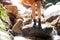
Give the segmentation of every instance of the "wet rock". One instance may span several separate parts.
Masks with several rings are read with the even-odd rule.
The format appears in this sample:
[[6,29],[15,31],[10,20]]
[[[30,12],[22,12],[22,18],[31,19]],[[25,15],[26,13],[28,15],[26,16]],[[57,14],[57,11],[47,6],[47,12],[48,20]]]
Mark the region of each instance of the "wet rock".
[[58,34],[59,36],[60,34],[60,18],[57,22],[55,27],[56,27]]
[[30,18],[25,18],[23,22],[24,22],[24,25],[27,25],[32,23],[32,19]]
[[60,5],[60,2],[57,2],[56,5]]
[[58,17],[58,15],[54,16],[52,16],[46,20],[46,22],[50,22],[50,23]]
[[47,8],[53,5],[53,3],[49,3],[45,5],[45,8]]
[[[23,34],[23,36],[25,36],[25,37],[29,37],[29,38],[34,39],[36,38],[38,40],[39,39],[45,40],[46,39],[47,40],[47,39],[51,39],[51,36],[49,35],[51,33],[52,28],[48,28],[41,30],[39,28],[36,27],[36,28],[30,27],[30,28],[27,28],[22,30],[22,34]],[[51,30],[50,30],[51,29]],[[49,30],[49,31],[48,30]],[[50,32],[49,31],[50,31]],[[49,33],[48,33],[49,32]],[[44,35],[44,36],[43,36]]]

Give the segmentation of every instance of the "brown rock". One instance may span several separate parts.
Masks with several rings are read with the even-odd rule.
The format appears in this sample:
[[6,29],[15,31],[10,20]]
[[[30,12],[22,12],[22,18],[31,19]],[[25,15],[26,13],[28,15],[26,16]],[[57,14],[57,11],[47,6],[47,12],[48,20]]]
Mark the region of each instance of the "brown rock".
[[47,19],[46,22],[51,22],[57,18],[59,16],[57,15],[55,16],[53,16]]
[[24,25],[32,24],[30,23],[32,23],[32,19],[30,18],[25,18],[24,22],[25,20]]
[[11,13],[15,15],[18,13],[18,10],[16,6],[14,5],[6,5],[5,8],[7,11],[7,12]]
[[22,25],[23,21],[20,19],[18,19],[14,25],[12,29],[12,30],[17,33],[21,30],[23,23]]
[[6,4],[5,9],[9,16],[11,21],[15,21],[13,20],[15,19],[17,14],[18,14],[18,10],[16,6],[12,5],[7,5]]

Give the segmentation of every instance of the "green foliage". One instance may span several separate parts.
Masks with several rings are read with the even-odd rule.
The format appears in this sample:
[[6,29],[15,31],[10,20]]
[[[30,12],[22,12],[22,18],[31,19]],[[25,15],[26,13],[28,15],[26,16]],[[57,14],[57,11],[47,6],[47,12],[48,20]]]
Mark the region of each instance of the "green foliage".
[[5,13],[3,9],[3,5],[1,3],[0,5],[0,29],[2,29],[6,30],[6,28],[2,20],[1,21],[2,16],[6,15],[2,13]]
[[5,30],[6,30],[5,22],[6,23],[8,24],[6,25],[10,25],[11,23],[8,15],[7,14],[7,13],[4,9],[2,4],[0,4],[0,23],[1,21],[0,28],[1,28]]
[[2,20],[0,18],[0,29],[6,30],[6,28]]

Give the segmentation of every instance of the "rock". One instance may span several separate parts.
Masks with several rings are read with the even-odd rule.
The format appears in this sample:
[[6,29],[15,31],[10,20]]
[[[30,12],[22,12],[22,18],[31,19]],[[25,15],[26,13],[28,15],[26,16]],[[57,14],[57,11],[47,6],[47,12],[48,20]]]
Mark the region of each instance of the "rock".
[[13,38],[12,34],[6,31],[0,29],[0,40],[13,40]]
[[58,35],[60,35],[60,19],[59,19],[56,24],[56,27],[55,25]]
[[17,19],[17,21],[16,22],[12,28],[12,29],[14,32],[19,33],[19,32],[22,28],[23,23],[22,25],[23,21],[21,19]]
[[55,26],[59,18],[58,16],[57,18],[53,20],[50,24],[53,26]]
[[[47,22],[51,22],[57,18],[60,14],[60,5],[53,5],[49,7],[45,10],[44,14],[44,18]],[[56,8],[57,7],[59,8]],[[54,10],[55,9],[57,10]]]
[[23,16],[19,14],[17,14],[16,17],[16,19],[20,19],[24,20],[25,16]]
[[[46,30],[44,29],[43,30],[40,30],[38,27],[34,28],[34,27],[30,27],[22,30],[22,34],[24,37],[28,37],[32,39],[49,39],[50,38],[51,39],[51,36],[49,35],[51,32],[52,31],[52,28],[48,28]],[[48,32],[50,32],[48,33]],[[51,29],[51,30],[50,30]],[[49,31],[48,30],[49,30]],[[47,31],[47,32],[46,32]],[[44,35],[44,36],[43,36]]]
[[[8,16],[9,16],[12,23],[13,25],[14,23],[14,22],[18,13],[18,10],[16,6],[12,5],[7,5],[6,4],[5,9],[8,14]],[[13,10],[13,8],[14,8],[14,9]]]
[[53,3],[47,3],[45,6],[45,8],[47,8],[53,5]]
[[[13,13],[11,14],[16,15],[18,12],[18,8],[14,5],[6,5],[5,8],[6,9],[8,13]],[[13,8],[14,8],[14,9],[13,10]]]
[[32,19],[30,18],[25,18],[23,22],[24,22],[24,25],[27,25],[32,23]]
[[50,24],[53,20],[57,19],[58,15],[54,16],[52,16],[46,20],[46,22],[50,22]]
[[56,5],[60,5],[60,2],[57,2]]

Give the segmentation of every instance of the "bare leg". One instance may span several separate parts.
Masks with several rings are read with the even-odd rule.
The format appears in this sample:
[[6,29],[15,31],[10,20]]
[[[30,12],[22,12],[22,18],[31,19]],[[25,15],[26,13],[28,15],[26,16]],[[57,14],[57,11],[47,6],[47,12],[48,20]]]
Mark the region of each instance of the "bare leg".
[[37,1],[37,6],[38,18],[38,26],[41,30],[41,1]]
[[35,3],[33,3],[31,7],[32,9],[32,18],[34,22],[33,28],[34,27],[36,26],[36,22],[35,15],[36,17],[35,12]]
[[41,1],[37,1],[37,6],[38,18],[41,18]]
[[32,18],[35,19],[35,15],[36,17],[35,12],[35,4],[34,2],[31,6],[32,10]]

